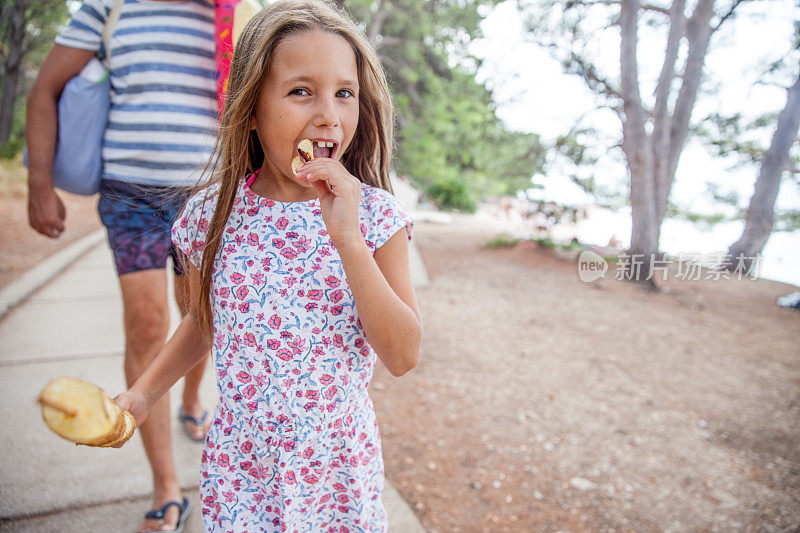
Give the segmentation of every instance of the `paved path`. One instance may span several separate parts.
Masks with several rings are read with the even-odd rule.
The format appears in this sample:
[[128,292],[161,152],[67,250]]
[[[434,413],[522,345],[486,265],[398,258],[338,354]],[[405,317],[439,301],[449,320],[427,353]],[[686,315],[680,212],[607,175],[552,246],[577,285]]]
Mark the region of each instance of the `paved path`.
[[[0,531],[63,532],[80,531],[117,532],[134,531],[150,502],[151,478],[138,434],[122,449],[98,449],[72,445],[49,431],[42,421],[35,397],[51,378],[67,375],[90,381],[103,387],[112,396],[123,390],[123,338],[120,293],[109,249],[104,242],[90,249],[25,299],[0,319],[0,451]],[[185,531],[193,533],[202,531],[198,486],[201,444],[190,441],[177,424],[173,424],[174,453],[182,487],[194,500],[194,509]],[[388,482],[384,499],[393,532],[411,533],[424,531],[413,513]],[[212,407],[217,400],[212,371],[208,373],[200,392],[205,405]],[[424,285],[424,266],[415,250],[411,264],[417,280]],[[173,413],[183,386],[178,383],[171,391]],[[178,311],[172,302],[173,324],[177,323]],[[28,294],[17,286],[11,288],[18,294]]]

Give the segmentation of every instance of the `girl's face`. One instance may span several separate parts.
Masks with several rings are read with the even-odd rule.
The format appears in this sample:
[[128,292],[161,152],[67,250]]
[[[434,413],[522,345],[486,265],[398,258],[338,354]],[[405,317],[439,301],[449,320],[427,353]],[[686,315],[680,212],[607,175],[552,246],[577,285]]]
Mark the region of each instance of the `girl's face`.
[[[311,30],[285,37],[276,48],[256,104],[253,126],[257,131],[265,156],[262,174],[277,180],[289,180],[307,187],[312,185],[295,179],[291,166],[292,159],[298,155],[297,146],[302,139],[314,141],[315,157],[328,157],[339,160],[353,139],[359,116],[359,95],[358,74],[354,52],[348,41],[338,35],[318,30]],[[326,145],[333,144],[332,148],[320,147],[320,143]]]

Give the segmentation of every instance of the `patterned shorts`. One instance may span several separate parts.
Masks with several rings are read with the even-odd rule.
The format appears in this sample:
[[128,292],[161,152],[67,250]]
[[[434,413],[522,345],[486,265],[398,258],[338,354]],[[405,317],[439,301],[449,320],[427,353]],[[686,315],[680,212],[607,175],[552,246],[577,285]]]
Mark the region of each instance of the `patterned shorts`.
[[174,187],[141,185],[109,180],[101,181],[98,211],[102,222],[107,228],[109,243],[114,255],[118,276],[142,270],[165,268],[167,257],[171,256],[173,260],[173,269],[176,275],[183,275],[183,254],[171,243],[171,227],[185,204],[188,196],[184,189]]

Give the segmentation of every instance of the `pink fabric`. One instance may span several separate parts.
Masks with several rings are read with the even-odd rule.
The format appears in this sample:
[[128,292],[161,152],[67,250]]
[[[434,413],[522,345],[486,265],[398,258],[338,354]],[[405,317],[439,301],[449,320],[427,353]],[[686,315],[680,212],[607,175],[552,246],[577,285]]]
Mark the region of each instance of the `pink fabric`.
[[224,106],[224,98],[226,93],[231,61],[234,45],[232,41],[232,36],[234,9],[241,0],[215,0],[215,34],[217,71],[216,75],[217,81],[217,97],[218,109],[221,117]]
[[252,174],[247,178],[246,184],[247,188],[251,188],[253,184],[256,180],[259,174],[261,169],[259,168]]

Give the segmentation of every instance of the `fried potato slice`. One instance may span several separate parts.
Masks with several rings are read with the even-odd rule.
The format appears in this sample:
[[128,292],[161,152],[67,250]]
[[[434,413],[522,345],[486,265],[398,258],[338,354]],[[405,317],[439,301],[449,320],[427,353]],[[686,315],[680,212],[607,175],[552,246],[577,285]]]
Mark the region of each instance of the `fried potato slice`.
[[305,158],[306,162],[314,159],[314,155],[313,144],[309,139],[302,139],[298,144],[298,150],[303,158]]
[[117,439],[104,444],[96,445],[100,447],[108,447],[119,448],[132,437],[136,428],[136,422],[132,414],[126,410],[122,410],[122,418],[124,422],[123,426],[123,430]]
[[108,396],[104,391],[91,383],[69,377],[62,377],[53,380],[45,386],[39,397],[43,419],[50,429],[62,437],[78,444],[94,445],[107,442],[117,438],[125,430],[125,423],[122,411]]
[[297,174],[298,170],[304,163],[302,159],[298,156],[294,157],[291,164],[292,170],[295,175]]
[[98,439],[85,443],[80,443],[89,446],[101,446],[119,439],[125,432],[126,427],[123,412],[108,396],[101,388],[101,391],[104,397],[104,405],[107,415],[113,419],[115,418],[118,422],[113,432]]

